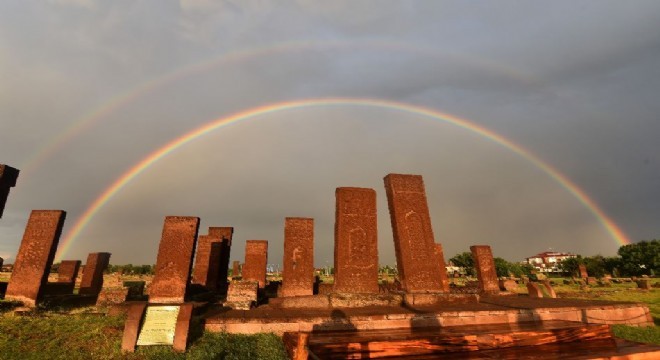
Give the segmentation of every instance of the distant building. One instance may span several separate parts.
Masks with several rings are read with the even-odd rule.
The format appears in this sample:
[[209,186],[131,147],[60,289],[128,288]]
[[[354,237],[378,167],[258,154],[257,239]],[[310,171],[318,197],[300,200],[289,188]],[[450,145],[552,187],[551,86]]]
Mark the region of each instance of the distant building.
[[564,260],[564,259],[577,257],[577,255],[569,253],[559,252],[546,251],[530,257],[526,258],[526,262],[534,267],[538,272],[547,273],[557,273],[561,271],[558,266],[558,263]]

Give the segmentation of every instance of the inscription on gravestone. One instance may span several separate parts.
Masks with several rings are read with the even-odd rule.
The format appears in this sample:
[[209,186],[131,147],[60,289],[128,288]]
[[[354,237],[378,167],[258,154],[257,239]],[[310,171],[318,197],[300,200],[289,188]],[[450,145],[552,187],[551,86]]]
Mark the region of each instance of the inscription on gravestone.
[[334,253],[335,277],[333,291],[341,293],[378,293],[378,261],[377,238],[376,193],[373,189],[361,188],[342,187],[336,189],[335,243]]
[[150,345],[173,345],[176,326],[180,307],[178,306],[148,306],[146,312],[142,327],[139,334],[137,342],[137,346]]
[[285,218],[284,251],[281,297],[296,296],[313,295],[314,277],[313,255],[314,225],[313,219],[305,218]]

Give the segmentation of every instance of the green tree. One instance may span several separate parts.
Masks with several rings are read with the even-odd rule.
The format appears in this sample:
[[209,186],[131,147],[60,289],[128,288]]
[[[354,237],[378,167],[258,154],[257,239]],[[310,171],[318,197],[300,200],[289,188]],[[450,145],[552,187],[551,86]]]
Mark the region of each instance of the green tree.
[[584,264],[584,259],[578,254],[577,257],[567,258],[558,263],[559,269],[564,273],[571,276],[579,276],[579,265]]
[[646,274],[657,273],[660,271],[660,241],[655,239],[650,241],[642,241],[637,243],[621,246],[618,251],[618,255],[621,257],[619,270],[625,275],[632,276],[637,276]]
[[464,252],[456,255],[449,260],[456,266],[464,268],[467,275],[474,276],[476,272],[475,273],[474,262],[471,252]]
[[596,255],[596,256],[584,258],[584,262],[586,266],[589,276],[597,277],[599,278],[604,276],[606,272],[605,266],[604,257],[600,255]]
[[494,260],[496,271],[498,277],[506,277],[510,276],[512,264],[508,262],[508,261],[504,259],[499,257],[495,257]]

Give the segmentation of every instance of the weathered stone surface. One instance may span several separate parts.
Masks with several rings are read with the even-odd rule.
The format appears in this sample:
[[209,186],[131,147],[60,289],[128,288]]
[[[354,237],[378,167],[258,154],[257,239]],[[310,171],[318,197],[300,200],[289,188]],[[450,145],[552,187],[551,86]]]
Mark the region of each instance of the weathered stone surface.
[[106,252],[102,252],[98,253],[90,253],[88,256],[87,261],[84,267],[79,292],[80,295],[91,295],[95,296],[98,295],[102,288],[103,284],[103,272],[107,269],[110,260],[111,254]]
[[231,249],[234,227],[209,227],[209,235],[220,238],[220,253],[219,270],[217,278],[217,289],[223,293],[227,291],[228,283],[228,271]]
[[232,268],[232,279],[236,279],[236,278],[240,277],[240,262],[238,261],[233,261]]
[[650,290],[651,288],[651,284],[650,279],[638,279],[636,282],[638,288],[646,290]]
[[0,218],[2,218],[3,213],[6,203],[9,194],[10,188],[15,186],[19,174],[19,170],[3,164],[0,164]]
[[123,287],[121,288],[103,288],[99,294],[96,302],[96,306],[108,306],[120,304],[124,303],[127,299],[129,291],[129,288]]
[[242,280],[247,281],[258,281],[260,289],[261,288],[265,287],[266,281],[266,271],[268,251],[268,240],[247,240],[245,248],[245,260],[242,271]]
[[53,261],[66,215],[63,210],[33,210],[27,224],[18,254],[16,258],[5,296],[5,299],[22,301],[26,306],[35,307],[40,297],[42,286],[47,283],[48,274]]
[[449,279],[446,268],[446,264],[444,258],[444,253],[442,245],[443,244],[437,243],[435,245],[435,254],[437,259],[440,266],[440,280],[443,288],[443,292],[449,292]]
[[131,300],[140,299],[144,295],[144,291],[146,283],[145,281],[133,280],[135,281],[123,281],[122,286],[128,289],[128,293],[126,299]]
[[580,277],[584,279],[588,278],[588,274],[587,272],[586,265],[582,264],[579,264],[579,273]]
[[121,349],[122,353],[131,353],[135,351],[135,347],[139,333],[142,320],[147,304],[146,302],[132,303],[128,310],[122,340]]
[[1,256],[0,259],[0,270],[2,268],[4,260]]
[[165,221],[158,253],[154,278],[149,288],[149,303],[183,303],[189,283],[193,257],[200,219],[195,217],[167,216]]
[[472,254],[479,283],[479,288],[481,292],[498,292],[499,288],[495,265],[492,253],[490,246],[484,245],[475,245],[470,247]]
[[181,304],[177,318],[174,337],[173,346],[173,350],[181,353],[186,351],[188,337],[190,325],[191,320],[193,311],[193,303],[187,303],[185,304]]
[[229,285],[226,302],[223,304],[226,306],[234,309],[249,310],[252,306],[256,304],[259,286],[258,281],[248,280],[242,280],[240,281],[232,281]]
[[81,260],[63,260],[60,264],[58,270],[58,278],[57,282],[62,283],[75,283],[77,278],[81,263]]
[[208,235],[199,235],[197,242],[197,248],[194,268],[192,276],[192,283],[202,286],[208,290],[213,291],[217,290],[218,284],[218,278],[220,270],[221,238]]
[[515,292],[518,287],[518,285],[515,280],[499,280],[498,283],[500,290],[504,291]]
[[313,261],[314,255],[314,223],[313,219],[307,218],[285,218],[284,243],[284,253],[282,278],[282,285],[280,293],[281,297],[313,295],[314,281],[314,265]]
[[542,284],[545,288],[547,293],[550,298],[557,298],[557,295],[550,282],[551,281],[545,280],[542,283]]
[[342,187],[336,189],[335,245],[334,256],[335,273],[334,278],[334,291],[340,293],[378,293],[378,261],[377,238],[376,193],[373,189]]
[[384,179],[394,239],[397,266],[402,287],[407,292],[449,292],[449,285],[446,273],[440,265],[444,260],[442,254],[436,255],[434,239],[422,176],[418,175],[388,174]]
[[538,283],[531,281],[527,283],[527,286],[529,297],[534,298],[543,298],[543,293],[538,285]]
[[587,285],[593,286],[597,285],[598,280],[594,277],[587,277],[586,280]]

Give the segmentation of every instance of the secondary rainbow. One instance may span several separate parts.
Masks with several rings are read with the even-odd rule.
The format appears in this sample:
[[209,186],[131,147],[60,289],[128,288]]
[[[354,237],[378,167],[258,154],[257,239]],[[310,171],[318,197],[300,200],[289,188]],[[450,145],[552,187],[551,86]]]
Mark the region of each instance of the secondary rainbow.
[[255,118],[266,114],[288,110],[302,108],[330,106],[353,106],[383,108],[421,115],[434,119],[444,121],[486,137],[492,141],[501,145],[516,153],[542,170],[568,191],[590,211],[617,243],[624,245],[631,243],[626,234],[598,206],[586,193],[564,175],[532,153],[498,134],[488,129],[462,118],[435,110],[415,105],[387,100],[364,98],[317,98],[268,104],[216,119],[185,134],[169,142],[140,161],[118,178],[105,190],[91,204],[77,220],[63,241],[57,256],[58,259],[67,252],[79,235],[89,223],[97,212],[116,194],[131,181],[153,164],[184,145],[220,128],[237,122]]

